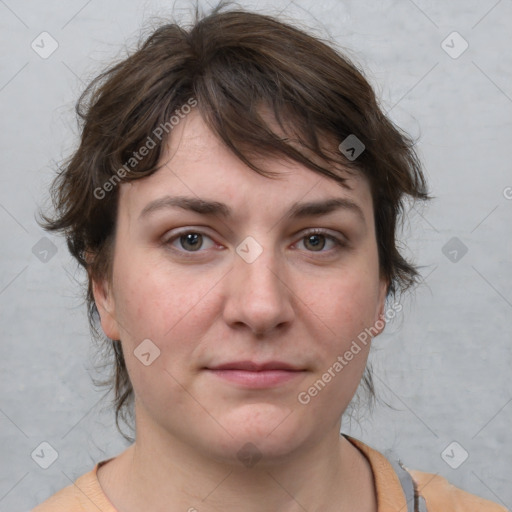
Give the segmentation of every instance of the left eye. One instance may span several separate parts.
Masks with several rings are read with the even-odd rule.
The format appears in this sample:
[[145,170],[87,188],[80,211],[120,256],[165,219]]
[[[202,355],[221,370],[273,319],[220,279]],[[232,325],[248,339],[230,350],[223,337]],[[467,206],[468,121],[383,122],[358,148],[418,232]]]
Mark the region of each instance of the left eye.
[[312,252],[328,252],[322,250],[326,245],[327,241],[331,242],[336,247],[342,246],[341,241],[337,238],[322,231],[315,231],[307,234],[302,237],[300,241],[304,241],[304,245],[307,246],[312,247]]
[[213,242],[210,237],[203,233],[194,231],[189,231],[177,235],[169,240],[168,243],[173,242],[171,245],[174,245],[174,242],[179,242],[182,249],[184,249],[188,252],[197,252],[203,246],[203,242],[205,238],[211,240],[213,246]]
[[[208,235],[199,231],[187,231],[178,234],[168,239],[165,243],[170,245],[179,250],[183,250],[190,253],[196,252],[200,252],[200,249],[206,249],[214,247],[215,243]],[[327,252],[334,248],[341,248],[344,244],[340,239],[323,231],[315,231],[307,233],[300,238],[298,243],[302,242],[308,252]],[[330,249],[324,250],[329,241],[333,245]],[[209,247],[204,247],[206,239],[210,241]]]

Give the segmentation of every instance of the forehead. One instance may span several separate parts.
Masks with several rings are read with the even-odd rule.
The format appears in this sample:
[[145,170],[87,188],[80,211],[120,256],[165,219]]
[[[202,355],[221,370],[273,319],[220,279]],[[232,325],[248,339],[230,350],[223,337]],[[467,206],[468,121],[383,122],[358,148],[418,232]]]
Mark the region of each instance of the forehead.
[[364,210],[372,209],[370,186],[362,173],[348,172],[337,169],[346,181],[344,185],[326,176],[320,174],[297,162],[263,155],[251,156],[251,160],[259,167],[277,173],[277,177],[269,178],[259,174],[247,166],[231,152],[219,138],[209,130],[199,113],[193,111],[176,125],[163,146],[158,170],[150,176],[123,184],[120,191],[120,207],[130,216],[141,212],[147,203],[165,195],[195,197],[225,202],[241,214],[252,209],[260,212],[267,210],[278,214],[285,206],[301,201],[311,201],[337,197],[352,199]]

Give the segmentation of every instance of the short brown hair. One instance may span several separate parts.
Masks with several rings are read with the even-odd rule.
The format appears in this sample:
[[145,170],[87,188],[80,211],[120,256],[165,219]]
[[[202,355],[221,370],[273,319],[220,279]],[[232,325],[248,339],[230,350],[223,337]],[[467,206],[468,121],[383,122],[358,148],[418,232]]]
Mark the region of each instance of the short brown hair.
[[[404,198],[429,199],[426,184],[412,140],[391,122],[380,109],[373,90],[361,71],[334,46],[274,18],[238,9],[228,9],[222,2],[207,16],[196,15],[195,23],[188,30],[174,22],[160,26],[128,57],[103,72],[91,82],[78,100],[76,111],[81,124],[80,146],[65,164],[52,185],[52,197],[56,213],[51,217],[43,215],[45,229],[65,232],[70,252],[89,273],[87,300],[91,325],[98,335],[97,312],[92,292],[91,278],[110,277],[118,197],[117,183],[142,178],[156,172],[162,149],[159,127],[170,133],[172,116],[177,116],[183,106],[194,102],[207,125],[235,155],[257,173],[270,177],[271,173],[255,165],[253,157],[266,156],[286,157],[341,183],[345,179],[333,171],[333,164],[342,162],[345,170],[362,172],[369,181],[373,199],[380,271],[388,283],[388,296],[405,291],[418,281],[418,271],[398,252],[396,228],[404,209]],[[116,421],[119,429],[119,416],[126,420],[125,407],[133,401],[133,391],[119,340],[105,340],[114,353],[115,367],[110,383],[115,391]],[[364,144],[364,151],[355,159],[349,158],[336,148],[351,135]],[[261,113],[261,107],[268,108],[289,138],[276,135]],[[371,373],[366,371],[363,381],[374,397]],[[139,151],[150,140],[154,141],[150,151],[141,156]]]

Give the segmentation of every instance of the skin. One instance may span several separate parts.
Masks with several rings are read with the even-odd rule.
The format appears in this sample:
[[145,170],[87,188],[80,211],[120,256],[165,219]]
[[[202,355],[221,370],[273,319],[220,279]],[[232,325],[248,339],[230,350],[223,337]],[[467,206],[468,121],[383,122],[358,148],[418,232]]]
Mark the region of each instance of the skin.
[[[380,276],[370,185],[362,175],[347,174],[347,188],[298,164],[274,159],[261,162],[280,176],[273,180],[253,172],[227,150],[208,129],[197,112],[192,112],[175,128],[162,156],[163,167],[151,176],[121,185],[111,278],[94,282],[94,294],[106,336],[121,340],[135,395],[136,443],[99,470],[98,479],[107,496],[118,509],[127,512],[143,510],[160,511],[302,511],[376,510],[373,476],[366,458],[339,434],[342,415],[358,387],[366,363],[369,343],[305,406],[296,397],[319,379],[365,328],[374,325],[383,313],[387,284]],[[303,370],[288,382],[264,389],[249,389],[224,380],[203,368],[238,360],[284,361]],[[161,197],[178,195],[213,200],[227,204],[233,211],[232,218],[200,214],[175,207],[160,208],[141,216],[147,205]],[[359,205],[361,217],[352,209],[341,209],[320,217],[288,218],[286,214],[294,202],[325,200],[341,197]],[[254,238],[264,251],[250,264],[235,251],[248,235]],[[133,352],[147,338],[159,348],[161,355],[146,367]],[[236,453],[248,442],[256,447],[260,460],[251,467],[241,462]],[[316,227],[345,242],[342,247],[321,234],[311,239],[307,234]],[[180,231],[204,234],[193,245]]]

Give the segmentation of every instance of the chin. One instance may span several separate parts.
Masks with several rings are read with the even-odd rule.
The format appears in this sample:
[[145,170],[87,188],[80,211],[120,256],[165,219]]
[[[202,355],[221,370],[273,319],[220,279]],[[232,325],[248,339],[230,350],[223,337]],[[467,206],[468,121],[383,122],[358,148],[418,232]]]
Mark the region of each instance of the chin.
[[225,416],[219,421],[231,435],[226,434],[216,443],[212,438],[209,449],[215,452],[214,457],[222,459],[226,463],[233,464],[233,460],[240,464],[250,467],[256,463],[272,465],[282,462],[289,457],[313,435],[315,431],[314,426],[309,424],[295,411],[287,407],[280,407],[267,403],[246,405]]

